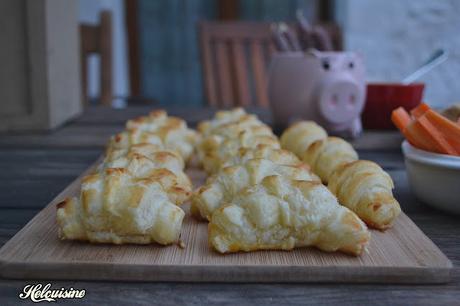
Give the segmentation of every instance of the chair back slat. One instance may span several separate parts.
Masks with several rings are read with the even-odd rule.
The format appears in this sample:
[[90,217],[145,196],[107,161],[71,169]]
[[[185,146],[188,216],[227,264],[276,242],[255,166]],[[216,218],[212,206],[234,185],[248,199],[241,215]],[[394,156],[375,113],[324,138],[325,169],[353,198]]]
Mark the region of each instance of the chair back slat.
[[261,42],[255,41],[251,43],[250,48],[252,67],[254,76],[255,86],[255,92],[257,101],[260,106],[268,107],[269,104],[267,90],[267,77],[265,64],[263,60],[264,58],[263,50]]
[[236,86],[235,90],[236,96],[236,101],[237,105],[242,106],[246,106],[250,105],[251,101],[251,97],[249,85],[247,60],[246,59],[245,49],[244,42],[240,40],[232,40],[231,45],[231,49],[233,58],[232,62],[234,63],[233,67],[234,71],[234,78],[233,82]]
[[271,41],[270,23],[262,22],[200,22],[199,31],[203,70],[204,91],[208,104],[215,107],[249,106],[254,105],[268,107],[267,80],[267,68],[271,55],[275,50]]
[[234,94],[232,86],[231,70],[229,52],[228,44],[222,40],[218,40],[215,44],[217,67],[218,67],[217,71],[219,88],[219,96],[220,104],[224,107],[231,107],[233,103],[234,99]]
[[201,58],[203,78],[204,92],[207,99],[208,104],[213,107],[218,107],[217,86],[216,78],[213,61],[214,61],[212,47],[210,42],[210,38],[209,27],[202,25],[201,27],[200,25],[199,36],[201,52]]

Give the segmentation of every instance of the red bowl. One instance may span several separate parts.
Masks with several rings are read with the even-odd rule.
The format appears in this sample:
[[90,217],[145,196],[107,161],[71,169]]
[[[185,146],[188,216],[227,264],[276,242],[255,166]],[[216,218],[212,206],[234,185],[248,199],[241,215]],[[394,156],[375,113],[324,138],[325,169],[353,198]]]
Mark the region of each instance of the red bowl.
[[362,120],[364,128],[371,129],[395,129],[395,127],[391,120],[391,114],[393,110],[401,106],[405,108],[408,111],[420,104],[423,96],[423,92],[425,85],[422,83],[417,83],[406,85],[398,83],[369,83],[367,86],[367,90],[365,106],[362,115]]

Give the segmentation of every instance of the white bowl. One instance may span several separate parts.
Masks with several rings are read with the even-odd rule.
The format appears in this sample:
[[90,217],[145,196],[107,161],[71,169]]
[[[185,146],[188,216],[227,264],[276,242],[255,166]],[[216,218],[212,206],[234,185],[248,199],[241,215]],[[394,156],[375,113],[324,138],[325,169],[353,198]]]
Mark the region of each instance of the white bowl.
[[415,148],[406,141],[402,142],[402,148],[405,158],[405,163],[410,185],[415,195],[423,202],[433,207],[453,213],[460,214],[460,157],[434,153],[429,152]]

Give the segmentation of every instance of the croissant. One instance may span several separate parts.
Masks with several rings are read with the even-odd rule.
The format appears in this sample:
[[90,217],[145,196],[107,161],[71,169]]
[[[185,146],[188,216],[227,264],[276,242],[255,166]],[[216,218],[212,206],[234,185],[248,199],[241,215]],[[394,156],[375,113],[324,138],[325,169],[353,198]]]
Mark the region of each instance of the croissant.
[[252,159],[243,164],[224,168],[217,174],[208,178],[206,184],[197,190],[192,196],[192,205],[191,210],[193,215],[200,218],[204,218],[209,220],[213,212],[223,204],[232,200],[242,189],[260,182],[266,177],[272,175],[278,175],[293,179],[319,181],[318,177],[309,171],[309,168],[303,164],[299,164],[296,166],[290,166],[280,165],[266,159]]
[[156,242],[164,245],[178,242],[182,222],[185,214],[183,210],[171,202],[161,184],[153,179],[136,179],[125,169],[108,169],[103,172],[90,175],[83,179],[80,197],[68,198],[57,205],[57,218],[59,238],[69,240],[84,240],[92,242],[121,244],[126,243],[146,244]]
[[[270,141],[277,138],[276,137],[268,126],[261,126],[241,127],[237,125],[232,124],[229,128],[222,131],[218,134],[213,134],[202,138],[202,139],[197,148],[199,158],[204,165],[205,170],[207,166],[206,163],[207,163],[206,159],[210,156],[215,156],[220,147],[225,140],[232,139],[237,139],[241,137],[242,139],[255,138],[261,139],[270,138]],[[262,138],[261,136],[267,136]]]
[[113,149],[129,148],[130,146],[142,143],[147,143],[155,145],[178,152],[185,161],[189,160],[194,150],[194,147],[197,140],[197,136],[196,132],[188,128],[184,120],[173,117],[168,117],[164,111],[159,111],[148,117],[141,117],[137,119],[128,121],[127,125],[128,129],[122,132],[117,134],[111,138],[108,146]]
[[153,111],[146,116],[141,116],[137,118],[133,119],[127,121],[126,126],[126,130],[138,130],[150,132],[160,132],[160,134],[166,132],[170,130],[177,130],[193,132],[190,128],[189,130],[186,123],[184,120],[177,117],[168,116],[165,110],[158,110],[157,111]]
[[305,163],[309,164],[313,172],[317,174],[325,184],[327,184],[333,171],[338,167],[344,164],[354,161],[358,159],[358,154],[349,143],[342,139],[337,137],[327,137],[327,138],[313,142],[304,153],[302,159]]
[[280,139],[281,144],[282,148],[290,151],[296,154],[300,159],[304,153],[313,142],[327,138],[327,132],[319,125],[312,121],[301,121],[294,124],[284,131]]
[[285,165],[294,166],[300,164],[301,162],[296,155],[289,151],[272,147],[269,145],[261,144],[254,148],[240,148],[236,154],[225,161],[223,167],[238,165],[246,162],[252,159],[267,159],[277,164],[281,165]]
[[234,108],[236,109],[225,111],[217,111],[213,119],[200,122],[197,127],[198,130],[202,135],[207,136],[213,134],[219,134],[219,132],[226,130],[231,125],[235,125],[243,126],[247,127],[257,125],[263,125],[263,123],[254,115],[247,114],[242,108]]
[[325,186],[318,182],[289,180],[278,176],[268,176],[261,183],[243,191],[229,203],[218,208],[214,213],[208,226],[209,242],[214,249],[221,253],[270,249],[290,250],[296,247],[314,246],[323,251],[339,251],[355,255],[361,254],[370,240],[370,234],[365,224],[351,211],[347,208],[338,204],[336,199]]
[[[137,154],[144,156],[154,161],[159,164],[165,164],[169,165],[174,164],[174,169],[179,168],[183,170],[185,166],[182,158],[177,152],[170,150],[165,149],[162,145],[155,145],[147,143],[141,143],[139,144],[133,145],[127,148],[118,149],[110,147],[107,148],[103,164],[106,164],[111,162],[122,157],[128,157]],[[166,168],[172,168],[167,166]]]
[[152,178],[159,182],[167,192],[171,200],[172,201],[177,204],[181,204],[186,201],[190,197],[192,190],[192,185],[188,177],[183,171],[183,162],[181,158],[176,155],[169,152],[159,151],[152,159],[136,153],[132,153],[129,155],[120,157],[112,161],[105,162],[98,166],[98,170],[102,171],[109,168],[120,168],[125,169],[136,178]]
[[342,166],[335,170],[329,180],[328,188],[336,195],[340,203],[353,211],[367,224],[371,227],[383,230],[391,226],[396,217],[400,214],[401,210],[399,203],[393,196],[392,191],[394,187],[392,179],[380,166],[373,162],[364,160],[360,160]]

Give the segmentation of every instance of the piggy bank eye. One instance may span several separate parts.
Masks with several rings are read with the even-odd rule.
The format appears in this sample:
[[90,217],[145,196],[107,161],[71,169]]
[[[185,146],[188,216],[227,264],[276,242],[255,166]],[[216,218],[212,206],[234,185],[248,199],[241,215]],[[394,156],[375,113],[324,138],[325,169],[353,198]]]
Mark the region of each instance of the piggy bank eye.
[[327,61],[323,61],[322,64],[323,69],[327,71],[328,70],[330,69],[330,63]]
[[354,63],[353,62],[349,62],[348,65],[349,68],[352,69],[354,68]]

